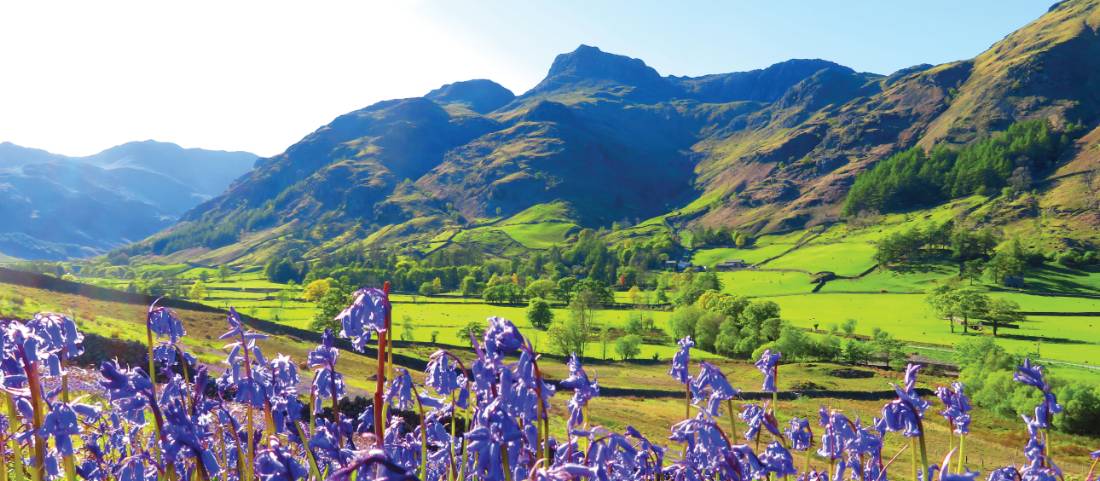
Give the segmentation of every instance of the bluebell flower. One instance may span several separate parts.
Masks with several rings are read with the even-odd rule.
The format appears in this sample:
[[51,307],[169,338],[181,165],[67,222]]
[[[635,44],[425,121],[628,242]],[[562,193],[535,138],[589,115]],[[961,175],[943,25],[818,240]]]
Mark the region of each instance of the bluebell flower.
[[201,463],[208,476],[215,477],[220,471],[220,467],[212,451],[204,447],[202,440],[210,435],[199,426],[180,401],[175,400],[162,407],[165,421],[163,430],[166,440],[164,444],[165,455],[173,462],[181,457],[191,458]]
[[147,324],[150,330],[156,335],[168,337],[171,344],[176,344],[186,333],[183,324],[174,311],[162,306],[156,306],[160,299],[160,297],[149,306],[147,314]]
[[1020,481],[1020,474],[1016,467],[1012,466],[1008,466],[992,470],[988,476],[987,481]]
[[[41,428],[42,437],[49,436],[54,438],[57,449],[63,456],[73,456],[73,450],[72,437],[80,434],[81,430],[76,411],[72,406],[66,403],[55,403],[45,418]],[[98,411],[93,409],[94,415],[98,417]]]
[[691,378],[689,373],[690,353],[690,349],[695,345],[690,336],[688,336],[678,341],[679,349],[674,355],[669,373],[675,380],[681,384],[688,384]]
[[525,345],[525,340],[512,321],[498,317],[489,317],[489,325],[483,336],[483,343],[486,356],[493,366],[499,367],[504,356],[513,354]]
[[766,448],[764,452],[759,457],[764,466],[769,472],[773,473],[777,476],[785,476],[798,474],[793,464],[793,458],[790,452],[778,442],[772,442]]
[[317,394],[313,408],[315,413],[319,413],[321,409],[321,403],[326,398],[337,401],[345,396],[346,390],[343,375],[336,371],[336,362],[339,352],[335,345],[335,339],[331,330],[326,329],[322,337],[322,343],[309,353],[308,362],[314,373],[313,387]]
[[[36,333],[41,343],[41,349],[60,356],[65,359],[72,359],[84,353],[83,344],[84,336],[79,331],[73,319],[61,314],[51,313],[37,313],[32,320],[26,324]],[[54,371],[54,376],[60,373]]]
[[281,445],[276,437],[271,437],[267,448],[260,451],[256,454],[255,473],[261,481],[294,481],[307,478],[308,473],[307,469]]
[[1034,387],[1042,391],[1048,391],[1051,387],[1047,384],[1041,365],[1032,365],[1030,358],[1025,358],[1023,364],[1017,367],[1017,369],[1014,373],[1014,380],[1021,383]]
[[707,411],[712,415],[716,415],[718,402],[733,399],[739,395],[740,391],[730,385],[727,378],[718,367],[708,362],[704,361],[699,364],[700,372],[691,379],[690,385],[695,404],[701,402],[705,396],[709,395]]
[[404,411],[409,410],[414,406],[412,393],[413,383],[410,373],[405,368],[398,368],[394,377],[390,381],[384,399],[387,404],[394,407],[399,410]]
[[153,386],[147,375],[139,368],[121,368],[116,361],[106,361],[101,364],[100,372],[103,379],[100,383],[107,392],[109,400],[129,421],[141,425],[145,423],[144,409],[148,406],[152,398],[152,390]]
[[462,375],[452,364],[451,355],[444,350],[439,350],[431,355],[426,369],[425,384],[441,395],[448,396],[461,387],[465,383]]
[[777,351],[773,353],[771,349],[766,349],[762,354],[759,360],[755,361],[755,366],[762,372],[764,376],[762,389],[766,392],[777,392],[776,380],[777,374],[777,367],[782,354]]
[[810,427],[808,419],[804,418],[792,418],[789,422],[789,428],[785,430],[786,437],[790,440],[792,449],[800,451],[807,451],[811,446],[813,437],[813,433]]
[[746,423],[747,427],[744,433],[745,438],[750,440],[754,439],[758,436],[760,428],[763,427],[777,437],[781,437],[782,435],[778,428],[775,418],[769,413],[767,409],[756,404],[747,404],[742,406],[742,410],[739,417]]
[[370,340],[373,332],[385,332],[385,317],[391,306],[387,296],[383,290],[374,288],[361,288],[353,294],[354,298],[351,304],[336,316],[336,320],[340,321],[341,327],[339,334],[341,338],[349,338],[354,349],[359,352],[364,352],[367,344]]
[[969,412],[971,409],[969,398],[964,394],[964,387],[962,383],[953,381],[951,390],[942,386],[937,389],[937,395],[944,404],[944,409],[939,413],[954,426],[954,432],[958,434],[967,434],[969,431],[970,417]]

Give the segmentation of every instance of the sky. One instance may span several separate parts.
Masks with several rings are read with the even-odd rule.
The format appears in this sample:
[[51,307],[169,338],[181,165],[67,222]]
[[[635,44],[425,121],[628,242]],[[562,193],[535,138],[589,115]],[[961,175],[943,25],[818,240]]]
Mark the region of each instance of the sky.
[[360,1],[202,0],[179,1],[66,1],[0,2],[0,140],[68,155],[87,155],[127,141],[154,139],[192,147],[250,151],[263,156],[273,156],[337,116],[381,100],[419,96],[443,84],[473,78],[490,78],[519,94],[539,83],[556,55],[586,44],[641,59],[664,75],[697,75],[755,69],[792,58],[823,58],[863,71],[886,73],[921,63],[939,63],[973,57],[1007,34],[1043,14],[1052,2],[1040,0],[924,0],[917,2],[870,0],[802,0],[652,1],[568,0],[540,1],[470,0],[375,2]]

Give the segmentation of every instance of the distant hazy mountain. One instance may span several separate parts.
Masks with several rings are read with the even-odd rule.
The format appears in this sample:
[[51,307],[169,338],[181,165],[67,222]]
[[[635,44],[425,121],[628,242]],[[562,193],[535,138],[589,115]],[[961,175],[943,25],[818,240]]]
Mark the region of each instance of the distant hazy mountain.
[[69,157],[7,143],[0,144],[0,254],[21,258],[55,259],[93,255],[125,243],[139,240],[174,223],[183,212],[220,193],[236,178],[251,169],[257,156],[248,153],[185,149],[170,143],[146,141],[123,144],[88,157]]
[[965,143],[1025,119],[1045,119],[1057,127],[1072,124],[1092,129],[1100,124],[1100,0],[1067,0],[973,59],[937,65],[919,65],[887,75],[864,73],[824,60],[790,60],[760,70],[691,77],[663,76],[640,60],[584,46],[556,57],[543,81],[519,97],[488,79],[449,84],[422,97],[384,101],[338,117],[278,155],[259,161],[257,167],[224,193],[184,214],[182,223],[130,249],[131,253],[165,254],[226,246],[264,243],[265,253],[282,242],[316,255],[339,248],[407,247],[421,252],[459,242],[498,242],[488,237],[447,235],[475,226],[501,222],[532,226],[552,217],[557,223],[599,228],[620,220],[639,221],[656,229],[696,225],[731,226],[755,232],[779,231],[838,220],[843,200],[855,177],[891,154],[916,146]]

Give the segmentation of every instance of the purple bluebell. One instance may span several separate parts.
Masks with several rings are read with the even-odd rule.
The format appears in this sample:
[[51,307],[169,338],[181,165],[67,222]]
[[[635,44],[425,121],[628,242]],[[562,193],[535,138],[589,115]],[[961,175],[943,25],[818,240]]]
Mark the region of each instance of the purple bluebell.
[[756,404],[744,404],[739,416],[746,424],[746,429],[744,433],[745,438],[751,440],[757,438],[761,427],[765,428],[771,433],[777,437],[782,437],[775,418],[770,414],[766,408]]
[[954,432],[957,434],[965,434],[969,433],[970,418],[969,412],[971,409],[969,398],[964,394],[964,385],[960,382],[953,382],[951,389],[942,386],[937,388],[936,394],[944,404],[944,409],[939,413],[954,426]]
[[139,368],[121,368],[116,361],[106,361],[101,364],[100,373],[103,378],[101,385],[107,391],[109,400],[128,420],[136,424],[143,425],[145,421],[144,411],[151,399],[153,386],[147,375]]
[[1008,466],[992,470],[988,476],[987,481],[1020,481],[1021,479],[1020,474],[1017,468],[1013,466]]
[[690,354],[690,350],[696,343],[688,336],[678,341],[679,349],[674,355],[669,373],[675,380],[681,384],[689,384],[691,377],[689,373]]
[[161,299],[157,298],[149,307],[147,314],[147,324],[150,330],[156,335],[161,336],[168,337],[172,344],[177,343],[186,333],[185,329],[182,322],[173,310],[157,305]]
[[465,383],[462,375],[452,364],[451,355],[444,350],[439,350],[431,355],[426,369],[425,384],[441,395],[448,396],[461,387]]
[[41,435],[53,437],[58,451],[65,456],[73,456],[73,450],[72,437],[80,434],[81,430],[78,418],[78,410],[85,418],[99,418],[99,410],[92,406],[80,404],[56,403],[51,406],[50,412],[45,417],[41,430]]
[[740,391],[730,385],[726,377],[716,365],[704,361],[699,364],[700,372],[690,380],[690,386],[694,403],[699,404],[706,400],[705,411],[712,416],[717,416],[719,408],[721,402],[733,399],[739,395]]
[[503,357],[514,353],[525,345],[525,340],[515,325],[510,320],[498,317],[490,317],[488,321],[489,325],[483,336],[483,344],[486,356],[494,366],[499,367]]
[[793,458],[790,452],[778,442],[772,442],[767,446],[765,451],[758,457],[768,471],[778,476],[785,476],[798,474],[793,464]]
[[405,411],[414,408],[412,389],[414,385],[409,371],[403,368],[398,368],[393,378],[389,382],[384,399],[387,404],[399,410]]
[[777,374],[777,367],[781,357],[781,353],[777,351],[774,352],[770,349],[765,349],[760,358],[755,363],[756,368],[761,371],[764,377],[762,388],[764,392],[777,392],[776,380]]
[[203,440],[210,436],[204,429],[199,426],[196,419],[188,412],[180,401],[176,400],[163,406],[164,418],[164,433],[166,440],[164,447],[165,453],[169,460],[176,460],[181,457],[194,459],[201,464],[208,477],[216,476],[220,471],[220,467],[212,451],[204,447]]
[[261,481],[294,481],[306,478],[308,474],[307,470],[297,458],[281,446],[277,438],[272,437],[269,442],[268,447],[256,453],[255,474]]
[[785,431],[786,437],[790,440],[792,449],[800,451],[806,451],[811,447],[813,438],[813,433],[810,427],[808,419],[804,418],[792,418],[789,422],[789,426]]
[[385,332],[385,314],[390,311],[391,307],[388,297],[382,289],[372,288],[362,288],[355,292],[353,302],[335,317],[340,323],[341,327],[339,337],[350,339],[355,350],[363,353],[367,344],[370,340],[373,332]]
[[322,343],[308,353],[308,364],[314,371],[313,387],[317,394],[313,412],[320,413],[322,401],[326,398],[337,401],[345,396],[346,390],[343,375],[336,371],[336,362],[340,352],[335,346],[335,338],[331,330],[326,329],[322,337]]
[[[65,315],[53,313],[37,313],[27,324],[38,336],[41,341],[42,349],[58,355],[65,359],[72,359],[84,353],[83,343],[84,337],[79,331],[74,320]],[[55,372],[60,369],[50,369]],[[51,374],[58,375],[59,371]]]

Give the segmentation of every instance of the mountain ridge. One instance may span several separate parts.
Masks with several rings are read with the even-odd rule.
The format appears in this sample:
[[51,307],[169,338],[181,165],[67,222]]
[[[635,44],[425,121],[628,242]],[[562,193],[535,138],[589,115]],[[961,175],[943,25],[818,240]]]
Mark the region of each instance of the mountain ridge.
[[0,144],[0,216],[6,220],[0,228],[0,251],[12,257],[54,259],[91,256],[143,238],[170,225],[182,214],[203,200],[220,194],[230,182],[253,165],[256,156],[250,153],[187,149],[174,144],[148,140],[121,144],[88,156],[72,157],[6,142]]
[[[643,61],[585,45],[555,57],[543,81],[518,97],[488,80],[450,84],[421,97],[380,102],[337,118],[278,155],[264,160],[229,191],[185,214],[184,222],[134,247],[133,253],[166,254],[184,249],[218,249],[243,238],[269,238],[261,233],[281,231],[279,243],[298,245],[317,255],[356,242],[366,245],[428,245],[439,232],[457,231],[518,215],[541,205],[564,204],[576,226],[597,227],[675,218],[675,229],[693,225],[728,226],[759,234],[838,221],[842,202],[855,177],[889,155],[913,147],[965,143],[1021,120],[1045,118],[1058,129],[1077,123],[1090,129],[1100,121],[1100,68],[1099,0],[1073,0],[1055,5],[1050,12],[998,42],[973,59],[934,65],[921,64],[886,75],[862,72],[821,59],[790,60],[752,71],[689,77],[663,76]],[[238,231],[219,236],[219,246],[202,242],[220,224],[233,225]],[[1088,60],[1073,63],[1078,54],[1088,54]]]

